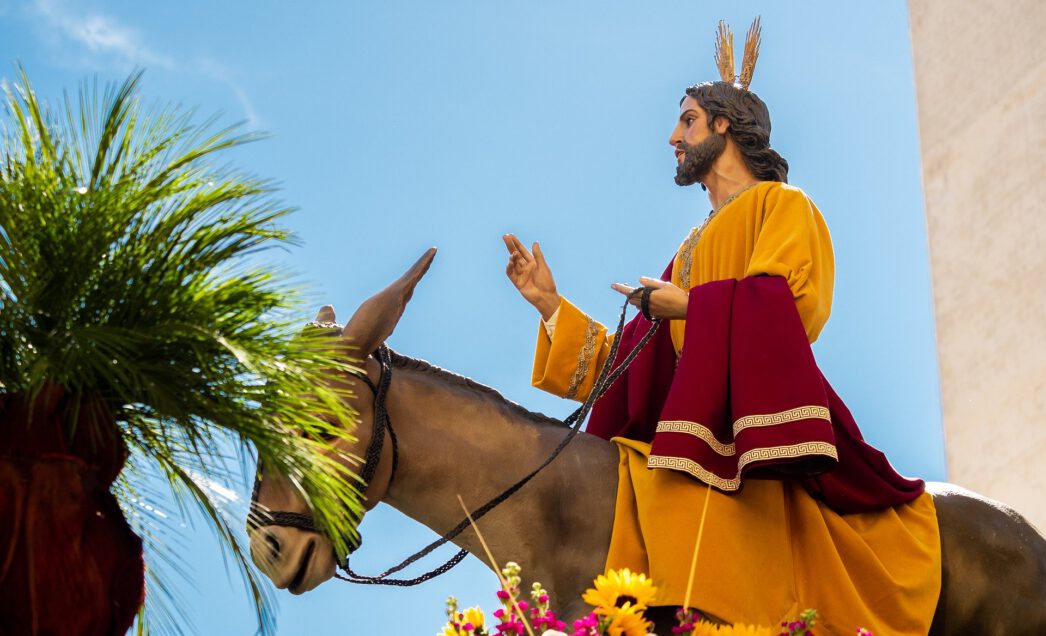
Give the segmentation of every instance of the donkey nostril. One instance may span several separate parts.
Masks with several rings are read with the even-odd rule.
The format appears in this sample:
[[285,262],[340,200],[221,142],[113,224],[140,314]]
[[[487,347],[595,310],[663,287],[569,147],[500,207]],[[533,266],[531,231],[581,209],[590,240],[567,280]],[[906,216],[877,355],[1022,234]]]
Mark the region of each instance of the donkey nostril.
[[266,533],[265,539],[269,546],[271,554],[273,559],[277,559],[279,557],[280,549],[280,543],[278,539],[271,533]]

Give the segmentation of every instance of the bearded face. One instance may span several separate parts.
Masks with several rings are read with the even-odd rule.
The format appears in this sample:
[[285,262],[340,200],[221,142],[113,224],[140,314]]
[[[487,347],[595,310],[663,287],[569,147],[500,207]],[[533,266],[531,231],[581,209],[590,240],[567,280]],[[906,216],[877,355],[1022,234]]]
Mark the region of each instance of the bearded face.
[[696,144],[689,144],[682,140],[676,142],[677,156],[681,151],[682,155],[677,165],[675,183],[680,186],[688,186],[701,181],[711,170],[713,163],[719,158],[726,148],[726,136],[719,134],[713,130],[709,130],[708,136]]

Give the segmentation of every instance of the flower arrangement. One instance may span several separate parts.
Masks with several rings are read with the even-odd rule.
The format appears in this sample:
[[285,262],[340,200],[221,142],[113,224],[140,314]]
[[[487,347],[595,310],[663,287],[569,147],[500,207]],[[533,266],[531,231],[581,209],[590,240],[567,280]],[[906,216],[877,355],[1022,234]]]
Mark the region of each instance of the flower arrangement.
[[[594,587],[583,592],[582,599],[594,608],[592,612],[572,623],[573,630],[568,635],[564,630],[567,626],[550,607],[550,597],[539,582],[532,583],[531,602],[520,600],[521,567],[510,561],[503,569],[499,569],[488,545],[464,502],[459,495],[459,501],[501,583],[497,596],[502,606],[492,614],[499,621],[494,632],[486,631],[483,612],[477,606],[459,612],[457,599],[450,597],[447,602],[448,622],[436,636],[537,636],[535,629],[542,630],[539,636],[658,636],[650,632],[653,624],[644,614],[656,593],[656,588],[645,574],[632,572],[627,568],[609,571],[593,580]],[[698,611],[688,607],[701,536],[700,528],[691,565],[685,606],[676,612],[677,626],[670,631],[677,636],[774,636],[770,627],[737,624],[721,625],[702,620]],[[808,608],[795,620],[782,622],[777,636],[813,636],[810,630],[816,623],[817,611]],[[858,627],[856,636],[875,636],[869,631]]]
[[557,618],[556,614],[550,607],[550,598],[539,582],[534,583],[530,592],[531,602],[520,600],[520,567],[516,564],[510,561],[502,571],[504,589],[498,591],[497,595],[502,606],[491,614],[498,622],[494,627],[493,633],[487,631],[484,626],[484,615],[477,606],[459,612],[457,599],[451,596],[447,602],[448,622],[437,636],[480,636],[507,635],[520,636],[533,633],[533,629],[541,629],[543,633],[553,633],[565,627],[565,623]]
[[457,599],[451,596],[447,601],[447,610],[448,622],[437,636],[488,636],[488,632],[484,628],[484,614],[478,607],[469,608],[463,611],[459,611]]
[[[596,577],[591,588],[582,595],[583,600],[594,608],[589,614],[572,622],[572,631],[565,631],[566,625],[550,607],[550,597],[539,582],[533,583],[529,601],[523,600],[520,593],[521,567],[510,561],[501,571],[502,589],[496,593],[501,606],[491,614],[498,622],[488,631],[483,612],[477,607],[460,610],[456,599],[452,597],[447,600],[448,622],[436,636],[657,636],[649,632],[653,625],[644,615],[657,590],[645,574],[632,572],[628,569],[610,571]],[[811,628],[816,624],[817,612],[811,609],[802,612],[796,620],[782,622],[778,633],[769,627],[738,624],[718,625],[702,620],[696,610],[683,608],[676,612],[677,626],[672,628],[672,636],[812,636]],[[856,636],[874,636],[869,630],[857,629]]]

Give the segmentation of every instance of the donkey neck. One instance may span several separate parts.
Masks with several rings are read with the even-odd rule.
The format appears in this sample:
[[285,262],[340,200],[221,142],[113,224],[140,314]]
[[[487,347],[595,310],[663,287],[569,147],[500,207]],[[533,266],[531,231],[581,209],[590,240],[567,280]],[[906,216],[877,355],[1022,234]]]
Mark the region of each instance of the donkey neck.
[[[565,426],[540,414],[530,412],[504,398],[494,390],[420,360],[395,355],[394,371],[388,399],[388,410],[398,438],[400,458],[395,479],[384,499],[390,505],[440,532],[448,530],[464,517],[457,494],[472,510],[495,496],[540,463],[569,430]],[[524,490],[544,490],[532,481]],[[550,475],[558,472],[554,464],[546,469]]]
[[[397,355],[393,359],[394,372],[387,405],[399,442],[399,467],[384,501],[440,534],[446,533],[464,517],[457,495],[473,510],[490,500],[541,463],[569,431],[562,423],[529,411],[503,398],[494,390],[424,362]],[[616,483],[617,452],[609,442],[581,433],[556,461],[477,524],[500,565],[507,561],[519,561],[528,579],[540,579],[552,592],[576,595],[602,569],[610,539]],[[454,542],[487,562],[475,533],[469,528]]]

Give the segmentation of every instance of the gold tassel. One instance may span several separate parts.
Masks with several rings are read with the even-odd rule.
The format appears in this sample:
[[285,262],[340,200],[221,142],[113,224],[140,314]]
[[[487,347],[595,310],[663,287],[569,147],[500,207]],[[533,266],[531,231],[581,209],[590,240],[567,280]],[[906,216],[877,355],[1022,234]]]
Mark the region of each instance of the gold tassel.
[[759,52],[761,40],[761,17],[757,16],[748,31],[746,37],[745,46],[739,82],[742,89],[747,90],[751,82]]
[[734,69],[733,36],[730,27],[720,20],[719,24],[715,50],[715,60],[723,82],[733,84],[735,81]]

